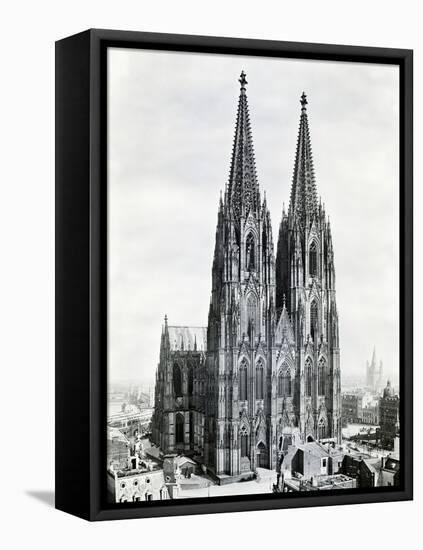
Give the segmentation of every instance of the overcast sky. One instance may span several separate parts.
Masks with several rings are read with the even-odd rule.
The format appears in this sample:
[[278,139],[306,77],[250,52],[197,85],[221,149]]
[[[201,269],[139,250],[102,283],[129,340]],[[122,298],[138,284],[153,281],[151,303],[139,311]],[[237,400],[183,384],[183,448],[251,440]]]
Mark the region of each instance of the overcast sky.
[[398,200],[399,72],[394,66],[161,52],[109,48],[108,112],[109,116],[109,376],[112,381],[127,379],[153,381],[158,360],[161,329],[165,313],[171,325],[206,325],[211,286],[211,271],[219,195],[227,183],[235,124],[241,69],[247,73],[247,89],[260,190],[266,192],[272,218],[275,249],[283,202],[288,205],[300,113],[299,97],[304,89],[308,96],[308,111],[317,187],[331,221],[335,260],[342,375],[363,374],[374,345],[387,373],[394,377],[398,370]]

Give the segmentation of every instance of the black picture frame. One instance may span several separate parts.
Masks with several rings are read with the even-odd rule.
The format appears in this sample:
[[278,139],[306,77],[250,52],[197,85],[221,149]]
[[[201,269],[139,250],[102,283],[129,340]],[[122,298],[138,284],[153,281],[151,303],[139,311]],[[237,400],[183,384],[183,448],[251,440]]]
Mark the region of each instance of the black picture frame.
[[[101,520],[317,506],[408,500],[412,499],[413,468],[413,395],[412,391],[413,365],[413,123],[413,50],[212,37],[92,29],[56,42],[56,385],[56,508],[88,520]],[[277,494],[151,502],[147,505],[127,504],[111,505],[106,503],[104,474],[105,456],[107,305],[107,189],[106,52],[109,47],[144,49],[386,64],[398,65],[400,72],[400,288],[401,483],[399,488],[390,487],[309,493],[298,493],[281,497]]]

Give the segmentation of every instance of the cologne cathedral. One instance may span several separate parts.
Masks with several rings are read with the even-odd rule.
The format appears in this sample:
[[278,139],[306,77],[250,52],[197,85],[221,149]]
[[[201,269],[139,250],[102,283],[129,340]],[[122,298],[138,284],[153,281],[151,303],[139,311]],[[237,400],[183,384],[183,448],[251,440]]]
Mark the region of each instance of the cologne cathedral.
[[261,196],[256,169],[246,89],[246,75],[242,73],[235,134],[229,178],[224,195],[219,202],[212,276],[212,286],[207,328],[172,326],[165,317],[161,340],[160,359],[156,374],[155,405],[152,427],[152,439],[164,453],[180,452],[191,455],[220,483],[252,478],[257,467],[277,469],[288,446],[314,440],[341,443],[341,408],[338,315],[336,305],[334,257],[330,224],[323,207],[317,196],[305,94],[300,97],[301,112],[289,207],[283,210],[275,256],[271,220],[266,198]]

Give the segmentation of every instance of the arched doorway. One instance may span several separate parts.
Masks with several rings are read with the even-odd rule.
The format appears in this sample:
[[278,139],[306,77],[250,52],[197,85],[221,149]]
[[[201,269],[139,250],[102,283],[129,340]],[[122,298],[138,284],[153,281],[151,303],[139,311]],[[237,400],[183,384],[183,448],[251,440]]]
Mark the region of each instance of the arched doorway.
[[183,414],[179,413],[176,414],[175,431],[175,441],[176,445],[180,445],[184,443],[184,418]]
[[260,441],[257,446],[256,456],[257,462],[257,466],[263,468],[268,468],[268,455],[267,448],[263,441]]
[[249,432],[246,425],[243,425],[240,430],[240,465],[241,471],[250,471],[250,448],[249,450],[250,442]]

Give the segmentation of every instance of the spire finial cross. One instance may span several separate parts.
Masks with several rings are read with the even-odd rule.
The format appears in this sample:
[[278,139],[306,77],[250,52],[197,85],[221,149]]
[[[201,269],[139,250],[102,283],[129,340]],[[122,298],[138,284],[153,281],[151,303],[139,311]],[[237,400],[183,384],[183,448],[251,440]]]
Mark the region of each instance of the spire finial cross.
[[245,90],[245,88],[248,83],[246,79],[246,73],[243,71],[242,71],[240,76],[239,81],[241,85],[241,90]]
[[302,107],[302,110],[306,110],[306,105],[308,104],[307,97],[304,91],[303,92],[301,96],[300,102]]

